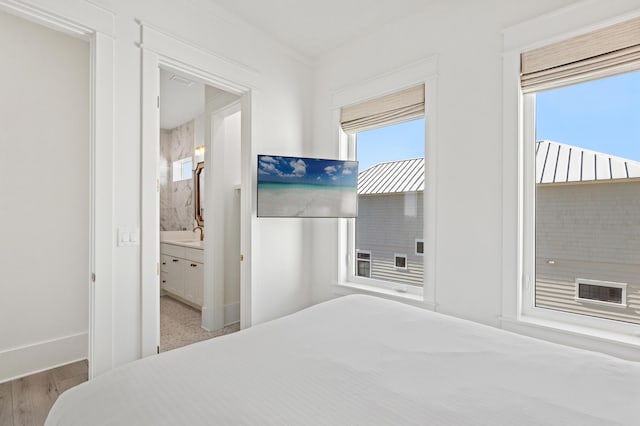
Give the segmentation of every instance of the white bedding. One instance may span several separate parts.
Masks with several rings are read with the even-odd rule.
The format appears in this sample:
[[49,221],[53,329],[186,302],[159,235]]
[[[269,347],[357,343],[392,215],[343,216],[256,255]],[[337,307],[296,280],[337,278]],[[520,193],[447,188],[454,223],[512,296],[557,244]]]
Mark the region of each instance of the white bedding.
[[51,410],[46,425],[373,425],[501,425],[516,426],[539,425],[640,425],[640,364],[536,340],[379,298],[355,295],[323,303],[289,316],[230,335],[210,340],[131,363],[65,392]]

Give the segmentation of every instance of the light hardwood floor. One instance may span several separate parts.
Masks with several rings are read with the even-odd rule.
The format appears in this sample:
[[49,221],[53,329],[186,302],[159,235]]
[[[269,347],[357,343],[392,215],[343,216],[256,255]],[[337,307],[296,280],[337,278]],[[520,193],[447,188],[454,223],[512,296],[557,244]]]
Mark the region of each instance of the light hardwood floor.
[[0,384],[0,426],[42,426],[51,407],[60,394],[72,387],[88,380],[88,365],[86,359],[77,362]]
[[[0,384],[0,426],[39,426],[43,424],[51,407],[60,394],[70,388],[87,380],[88,374],[88,362],[84,360]],[[215,332],[206,332],[200,328],[200,312],[164,295],[161,299],[161,351],[165,351],[207,339],[239,331],[239,323],[233,324]]]

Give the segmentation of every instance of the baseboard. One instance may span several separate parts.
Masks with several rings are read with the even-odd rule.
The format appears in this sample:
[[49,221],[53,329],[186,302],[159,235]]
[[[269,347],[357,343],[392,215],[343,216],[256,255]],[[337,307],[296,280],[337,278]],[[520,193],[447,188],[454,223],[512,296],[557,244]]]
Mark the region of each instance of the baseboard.
[[87,358],[88,348],[88,332],[78,334],[24,346],[0,352],[0,383],[5,382]]
[[236,323],[240,321],[240,302],[235,302],[237,303],[228,304],[224,306],[224,325],[227,326]]

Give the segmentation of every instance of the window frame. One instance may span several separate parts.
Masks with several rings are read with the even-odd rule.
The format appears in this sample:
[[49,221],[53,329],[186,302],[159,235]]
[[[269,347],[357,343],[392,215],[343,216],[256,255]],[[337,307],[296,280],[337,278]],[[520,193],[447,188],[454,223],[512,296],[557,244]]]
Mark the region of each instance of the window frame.
[[[371,250],[356,249],[356,256],[354,264],[355,269],[354,270],[354,275],[358,277],[370,278],[371,276],[372,253]],[[358,273],[358,264],[360,261],[369,263],[369,274],[368,276],[360,275]],[[369,255],[369,259],[362,259],[357,256],[361,253],[365,253]]]
[[[348,287],[352,285],[366,288],[375,292],[378,289],[384,292],[388,291],[392,291],[400,296],[408,295],[411,298],[423,298],[426,276],[423,276],[423,287],[418,286],[356,275],[357,259],[353,256],[356,252],[355,242],[356,222],[357,218],[340,219],[346,222],[346,229],[339,232],[343,245],[346,241],[346,247],[347,253],[344,258],[346,261],[343,267],[347,272],[341,274],[342,278],[339,284]],[[356,134],[347,134],[341,131],[343,137],[342,141],[346,152],[346,158],[350,160],[356,160],[356,146],[357,138]],[[424,219],[423,230],[426,225],[426,212]],[[425,150],[425,162],[427,154]],[[426,142],[426,131],[425,133],[425,144]]]
[[[172,161],[172,181],[173,183],[185,181],[193,179],[193,172],[194,166],[193,156],[188,156],[177,160]],[[176,169],[176,165],[179,165],[180,175],[180,179],[176,179],[175,173]],[[190,163],[189,168],[190,172],[188,177],[185,177],[185,166]]]
[[430,55],[400,69],[383,70],[379,74],[337,90],[331,96],[332,120],[336,134],[336,148],[340,159],[355,160],[355,141],[353,136],[344,132],[340,125],[341,111],[343,107],[355,104],[424,83],[425,97],[425,191],[423,199],[424,223],[423,233],[430,236],[425,249],[430,255],[424,257],[425,274],[422,286],[401,285],[397,283],[354,277],[352,268],[355,245],[355,219],[338,218],[336,241],[337,280],[333,286],[333,291],[340,295],[357,293],[372,294],[432,309],[436,307],[435,299],[437,230],[436,221],[438,161],[437,163],[438,135],[438,55]]
[[532,101],[524,96],[520,84],[520,53],[634,18],[640,16],[640,10],[629,1],[611,4],[584,3],[552,12],[514,25],[503,30],[502,71],[502,195],[502,297],[500,323],[501,327],[511,331],[564,344],[607,353],[619,357],[640,361],[640,327],[631,324],[612,321],[614,327],[602,328],[602,323],[607,321],[567,313],[545,312],[525,311],[526,299],[530,293],[531,284],[526,263],[530,258],[526,252],[531,249],[524,235],[531,230],[526,225],[531,222],[525,205],[526,191],[530,191],[525,184],[525,157],[534,158],[534,145],[529,143],[530,150],[525,149],[525,124],[523,118],[526,110],[535,111],[531,106],[524,108]]
[[[408,256],[405,254],[394,253],[394,268],[397,270],[401,270],[405,271],[409,269],[408,266]],[[404,258],[404,267],[400,266],[397,265],[397,262],[398,258]]]
[[523,272],[522,279],[519,284],[519,292],[521,296],[520,319],[546,320],[562,324],[581,326],[596,330],[618,333],[636,335],[640,330],[640,325],[609,319],[540,307],[535,306],[536,295],[535,244],[536,235],[535,230],[536,189],[535,176],[536,167],[535,163],[536,92],[524,94],[520,91],[522,98],[522,112],[520,116],[522,132],[520,147],[522,154],[522,161],[520,165],[522,206],[521,219],[523,224],[521,245]]

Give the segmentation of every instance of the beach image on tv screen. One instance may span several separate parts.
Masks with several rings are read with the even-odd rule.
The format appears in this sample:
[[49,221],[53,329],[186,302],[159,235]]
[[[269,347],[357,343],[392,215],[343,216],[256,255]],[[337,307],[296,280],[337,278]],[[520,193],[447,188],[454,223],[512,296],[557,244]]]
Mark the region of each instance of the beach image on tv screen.
[[357,217],[357,185],[358,165],[357,161],[348,161],[293,157],[258,155],[258,217]]

